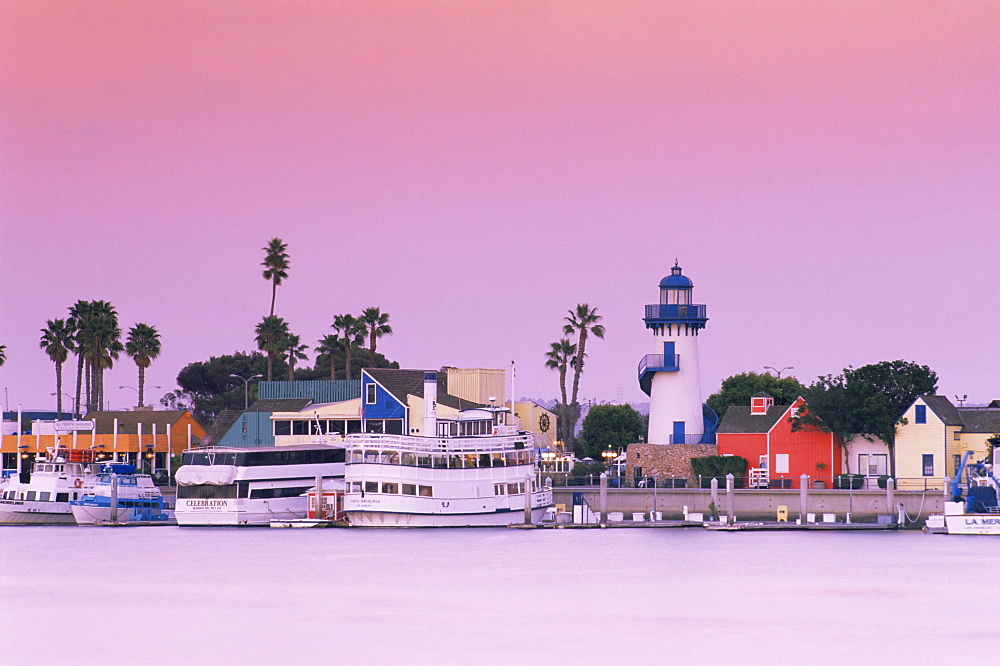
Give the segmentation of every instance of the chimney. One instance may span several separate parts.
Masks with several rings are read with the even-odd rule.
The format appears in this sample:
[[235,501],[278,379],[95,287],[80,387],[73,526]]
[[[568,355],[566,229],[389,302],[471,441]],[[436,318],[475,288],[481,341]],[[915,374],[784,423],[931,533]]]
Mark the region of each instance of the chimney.
[[424,373],[424,389],[423,393],[424,401],[424,414],[423,435],[426,437],[436,437],[436,429],[437,379],[437,372],[428,371]]

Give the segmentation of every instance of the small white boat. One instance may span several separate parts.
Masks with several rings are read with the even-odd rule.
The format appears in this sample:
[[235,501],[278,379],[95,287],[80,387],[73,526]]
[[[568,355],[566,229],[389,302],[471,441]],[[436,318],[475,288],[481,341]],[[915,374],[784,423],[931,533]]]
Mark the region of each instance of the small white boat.
[[149,474],[136,474],[135,466],[130,464],[112,463],[101,466],[92,486],[81,498],[70,502],[72,513],[78,525],[145,525],[166,524],[172,519],[160,491],[154,484]]
[[26,471],[18,478],[5,479],[0,488],[0,524],[76,524],[70,504],[92,488],[95,478],[96,457],[94,451],[86,449],[49,448],[45,455],[36,459],[31,469]]
[[973,452],[969,451],[963,456],[955,476],[951,481],[951,501],[946,501],[944,516],[929,516],[926,530],[932,532],[941,532],[939,525],[943,520],[945,533],[964,535],[993,535],[1000,536],[1000,507],[998,507],[998,493],[1000,485],[994,473],[995,466],[982,461],[970,464],[966,463]]

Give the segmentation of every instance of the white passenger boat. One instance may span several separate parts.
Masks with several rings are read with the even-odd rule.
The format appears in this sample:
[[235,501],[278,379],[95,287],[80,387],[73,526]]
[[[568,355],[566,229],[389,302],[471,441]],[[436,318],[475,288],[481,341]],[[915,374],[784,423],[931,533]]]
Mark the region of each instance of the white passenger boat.
[[509,425],[510,415],[507,408],[491,406],[460,411],[456,419],[436,419],[436,376],[429,372],[424,384],[424,432],[438,433],[435,437],[388,434],[351,434],[346,437],[347,461],[345,480],[344,512],[351,526],[376,527],[440,527],[503,526],[525,522],[526,507],[531,523],[539,522],[553,502],[552,490],[537,483],[536,456],[531,435]]
[[76,524],[69,502],[78,499],[93,486],[95,475],[95,453],[91,449],[48,449],[45,455],[36,459],[31,469],[19,477],[6,479],[0,487],[0,524]]
[[178,489],[175,516],[179,526],[268,526],[272,521],[307,518],[307,490],[315,485],[316,477],[324,479],[343,479],[345,454],[343,445],[320,444],[275,447],[198,449],[186,451],[175,477]]
[[137,474],[134,464],[110,463],[101,466],[91,488],[78,499],[70,502],[72,512],[77,525],[146,525],[167,524],[171,517],[159,488],[154,484],[149,474]]
[[[946,534],[973,535],[1000,535],[1000,508],[998,508],[998,494],[1000,494],[1000,484],[994,474],[995,466],[984,462],[966,464],[972,452],[966,452],[959,465],[954,478],[950,481],[951,489],[951,501],[946,501],[943,519]],[[927,524],[928,531],[940,532],[939,526],[942,521],[942,516],[929,516]]]

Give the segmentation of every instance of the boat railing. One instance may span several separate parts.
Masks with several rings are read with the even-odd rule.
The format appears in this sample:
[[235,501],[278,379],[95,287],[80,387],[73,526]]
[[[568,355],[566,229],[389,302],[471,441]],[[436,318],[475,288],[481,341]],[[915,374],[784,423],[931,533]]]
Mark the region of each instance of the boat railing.
[[374,433],[350,434],[344,441],[345,448],[373,448],[432,453],[453,452],[485,452],[530,449],[533,445],[530,433],[520,434],[513,436],[479,436],[452,438],[426,438],[392,434]]

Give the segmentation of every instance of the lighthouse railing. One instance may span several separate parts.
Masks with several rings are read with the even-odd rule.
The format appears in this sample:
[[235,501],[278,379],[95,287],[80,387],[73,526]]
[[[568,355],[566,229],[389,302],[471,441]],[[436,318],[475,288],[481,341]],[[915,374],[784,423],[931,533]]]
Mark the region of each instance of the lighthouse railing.
[[647,371],[679,371],[679,354],[670,355],[658,354],[650,354],[643,357],[640,361],[638,367],[638,373],[640,377]]
[[702,304],[681,305],[677,304],[654,304],[645,306],[645,319],[706,319],[706,305]]

